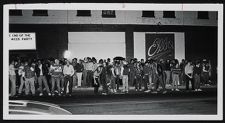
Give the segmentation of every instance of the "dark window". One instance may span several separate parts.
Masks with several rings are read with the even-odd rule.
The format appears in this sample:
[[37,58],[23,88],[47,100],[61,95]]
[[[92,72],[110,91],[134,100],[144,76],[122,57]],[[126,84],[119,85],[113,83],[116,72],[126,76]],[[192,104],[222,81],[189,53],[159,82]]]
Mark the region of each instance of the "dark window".
[[77,10],[77,16],[91,16],[91,10]]
[[22,10],[9,10],[9,15],[12,16],[22,16]]
[[155,17],[154,12],[155,11],[142,11],[142,17],[150,17],[154,18]]
[[116,17],[115,12],[115,10],[102,10],[102,17],[105,18],[115,18]]
[[33,10],[33,16],[48,16],[48,10]]
[[209,19],[209,13],[206,11],[199,11],[197,17],[198,15],[198,19]]
[[163,11],[163,18],[175,18],[175,11]]

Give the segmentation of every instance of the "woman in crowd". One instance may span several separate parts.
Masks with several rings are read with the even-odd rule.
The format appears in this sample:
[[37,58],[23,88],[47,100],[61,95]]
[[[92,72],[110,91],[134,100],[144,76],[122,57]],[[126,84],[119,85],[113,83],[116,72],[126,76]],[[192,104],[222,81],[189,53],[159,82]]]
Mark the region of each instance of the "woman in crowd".
[[120,84],[121,72],[121,65],[120,61],[116,61],[115,64],[114,68],[115,78],[116,87],[116,91],[119,91]]
[[94,86],[94,94],[96,94],[97,95],[99,91],[100,83],[100,75],[102,71],[103,66],[101,65],[97,66],[97,67],[94,71],[93,77],[94,79],[93,88]]
[[197,61],[194,67],[193,73],[194,75],[195,91],[202,91],[200,88],[200,80],[201,70],[200,61]]
[[194,90],[194,86],[193,75],[193,66],[191,62],[192,61],[188,61],[185,67],[185,76],[186,90],[189,90],[189,81],[191,81],[192,89],[193,90]]
[[114,65],[112,62],[111,64],[109,60],[108,60],[106,68],[106,73],[107,83],[111,84],[110,85],[110,89],[112,93],[116,93],[116,87],[115,78],[116,76],[114,72]]
[[129,81],[128,77],[129,73],[130,75],[131,69],[132,68],[128,67],[128,62],[124,60],[122,65],[121,68],[122,81],[123,85],[123,91],[124,93],[128,93],[129,89],[128,79]]
[[108,95],[108,91],[107,78],[107,70],[106,61],[102,63],[102,70],[100,74],[100,81],[102,84],[102,90],[103,88],[102,93],[104,95]]
[[181,72],[181,69],[179,68],[179,64],[178,60],[173,60],[173,63],[171,64],[173,64],[171,68],[172,78],[172,91],[175,91],[173,90],[178,91],[179,91],[178,87],[179,83],[179,76]]
[[136,66],[135,64],[135,77],[136,81],[135,86],[135,91],[141,91],[142,89],[142,84],[143,72],[143,68],[140,62],[137,62]]

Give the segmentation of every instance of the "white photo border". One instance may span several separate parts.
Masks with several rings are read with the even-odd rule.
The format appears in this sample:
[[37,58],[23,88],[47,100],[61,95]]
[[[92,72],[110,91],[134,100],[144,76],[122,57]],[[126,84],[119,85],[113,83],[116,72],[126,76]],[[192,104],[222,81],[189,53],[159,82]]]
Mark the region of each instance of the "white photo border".
[[[32,120],[30,119],[37,120],[223,120],[223,4],[163,4],[141,3],[50,3],[46,4],[8,4],[4,5],[3,24],[3,83],[3,119],[8,120]],[[9,91],[8,74],[9,52],[9,44],[8,40],[9,28],[9,10],[12,9],[33,10],[37,9],[60,10],[87,10],[92,10],[149,10],[160,11],[164,10],[183,11],[217,11],[218,13],[218,61],[217,65],[218,69],[218,73],[217,78],[218,76],[217,101],[217,115],[70,115],[39,115],[23,115],[9,115],[8,110]]]

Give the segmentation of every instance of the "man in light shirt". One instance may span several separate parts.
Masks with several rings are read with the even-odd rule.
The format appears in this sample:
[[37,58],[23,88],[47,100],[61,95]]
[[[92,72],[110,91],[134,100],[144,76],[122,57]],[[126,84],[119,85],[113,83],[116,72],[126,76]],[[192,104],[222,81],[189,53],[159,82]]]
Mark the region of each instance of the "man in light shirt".
[[11,93],[10,92],[11,96],[12,97],[16,95],[16,78],[15,67],[15,63],[16,62],[12,61],[9,66],[9,79],[11,83],[11,89],[10,87]]
[[191,61],[188,61],[187,65],[185,67],[185,78],[186,86],[186,90],[189,90],[189,81],[191,81],[192,89],[193,90],[194,90],[194,86],[193,75],[193,65],[191,65]]
[[67,85],[69,81],[69,96],[71,96],[72,92],[73,82],[73,78],[72,78],[74,74],[74,71],[75,73],[73,66],[68,62],[70,61],[66,60],[66,66],[65,64],[63,68],[64,80],[65,80],[64,83],[64,95],[68,94],[66,93],[67,91]]

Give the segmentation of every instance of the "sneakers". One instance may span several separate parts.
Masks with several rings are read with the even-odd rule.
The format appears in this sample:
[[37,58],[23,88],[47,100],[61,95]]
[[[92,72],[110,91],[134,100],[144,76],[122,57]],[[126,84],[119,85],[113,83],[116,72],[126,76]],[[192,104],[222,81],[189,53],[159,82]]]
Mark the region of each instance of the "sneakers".
[[155,94],[159,93],[156,91],[151,92],[154,94]]
[[143,92],[149,93],[150,91],[151,90],[147,90]]
[[168,91],[163,91],[163,94],[166,94],[167,92]]
[[171,89],[171,91],[174,91],[174,89]]
[[175,89],[175,91],[181,91],[179,89]]
[[48,93],[48,96],[51,96],[51,93]]
[[202,89],[198,89],[198,91],[202,91]]
[[102,93],[102,95],[107,95],[107,93]]
[[43,96],[43,93],[40,93],[39,96]]

